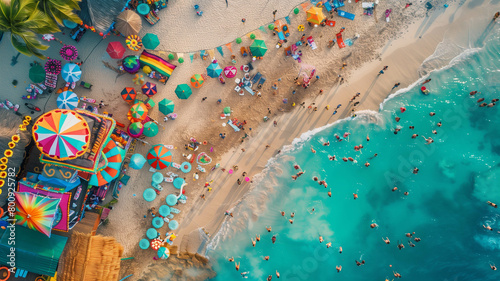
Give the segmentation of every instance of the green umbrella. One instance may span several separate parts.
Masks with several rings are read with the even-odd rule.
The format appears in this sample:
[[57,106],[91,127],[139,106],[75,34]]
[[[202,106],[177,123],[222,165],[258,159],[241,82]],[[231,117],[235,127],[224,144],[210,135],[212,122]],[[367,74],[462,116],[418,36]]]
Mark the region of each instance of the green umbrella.
[[144,129],[143,134],[148,137],[153,137],[157,135],[158,131],[158,125],[155,123],[151,121],[144,123]]
[[262,40],[255,40],[250,47],[250,51],[252,54],[252,56],[259,57],[263,57],[267,50],[267,48],[264,41]]
[[144,48],[154,50],[160,43],[157,35],[156,34],[148,33],[142,38],[142,41]]
[[40,83],[45,81],[46,73],[43,67],[39,64],[35,64],[30,68],[29,73],[29,78],[35,83]]
[[167,115],[174,112],[174,105],[173,101],[167,99],[163,99],[163,100],[159,102],[159,111],[163,113],[165,115]]
[[231,112],[231,111],[230,107],[225,107],[223,110],[224,114],[230,114]]
[[188,99],[192,92],[191,88],[186,84],[179,84],[176,89],[175,92],[178,98],[181,99]]

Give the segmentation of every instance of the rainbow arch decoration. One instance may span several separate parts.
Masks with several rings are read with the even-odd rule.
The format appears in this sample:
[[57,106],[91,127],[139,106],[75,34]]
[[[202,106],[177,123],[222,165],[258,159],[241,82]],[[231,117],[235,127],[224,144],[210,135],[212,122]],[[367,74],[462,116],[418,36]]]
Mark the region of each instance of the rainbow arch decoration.
[[150,67],[154,70],[167,77],[167,78],[170,77],[176,66],[168,62],[160,57],[150,53],[145,50],[144,49],[142,53],[139,58],[139,60],[142,68],[146,65]]

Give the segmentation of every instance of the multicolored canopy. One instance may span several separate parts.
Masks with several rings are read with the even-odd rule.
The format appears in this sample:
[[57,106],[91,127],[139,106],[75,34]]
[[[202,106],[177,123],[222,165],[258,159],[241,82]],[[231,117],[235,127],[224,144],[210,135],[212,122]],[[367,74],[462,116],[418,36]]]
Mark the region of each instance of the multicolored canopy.
[[136,35],[131,35],[126,38],[126,44],[129,49],[133,51],[138,51],[143,47],[142,40]]
[[144,125],[140,122],[134,122],[129,125],[128,130],[129,135],[135,138],[137,138],[142,134],[144,129]]
[[134,104],[130,109],[127,115],[128,119],[132,122],[139,122],[145,120],[147,116],[148,112],[148,110],[146,106],[143,102],[139,102],[139,103]]
[[140,64],[139,60],[136,56],[132,55],[124,58],[122,62],[122,65],[125,71],[132,74],[136,73],[140,68]]
[[190,87],[186,84],[180,84],[176,87],[175,92],[176,94],[179,99],[188,99],[192,93],[192,91]]
[[146,158],[149,164],[155,169],[161,170],[171,165],[172,161],[172,155],[169,149],[162,145],[155,145],[148,153]]
[[110,56],[111,58],[116,59],[122,59],[125,52],[125,49],[121,43],[122,42],[115,41],[114,42],[110,42],[107,47],[106,51]]
[[77,59],[78,55],[78,52],[76,47],[71,45],[64,45],[61,49],[59,53],[64,60],[71,61]]
[[128,102],[133,102],[135,99],[137,95],[136,91],[134,88],[130,87],[127,87],[122,90],[121,95],[124,100]]
[[124,159],[125,151],[116,145],[116,144],[112,139],[108,139],[108,141],[102,151],[108,162],[107,166],[102,170],[92,175],[89,181],[89,184],[95,186],[101,186],[111,182],[113,179],[117,178],[120,173],[121,164]]
[[160,43],[157,35],[156,34],[148,33],[142,38],[143,43],[145,48],[148,49],[154,50]]
[[163,99],[163,100],[159,102],[159,111],[163,113],[165,115],[167,115],[174,112],[174,108],[175,106],[173,102],[173,101],[167,99]]
[[308,10],[306,11],[307,17],[307,21],[313,24],[321,24],[321,23],[325,18],[324,14],[323,16],[322,8],[315,7],[313,6]]
[[219,77],[222,72],[222,68],[220,67],[218,63],[211,63],[207,68],[207,75],[210,77],[215,78]]
[[49,73],[57,75],[61,73],[61,69],[62,65],[61,66],[61,61],[54,59],[49,59],[45,64],[45,70],[48,74]]
[[62,77],[65,81],[70,83],[79,81],[82,73],[80,68],[77,64],[71,63],[66,63],[62,69],[61,75]]
[[151,121],[144,123],[144,129],[143,134],[148,137],[153,137],[157,135],[158,133],[158,125],[155,123]]
[[30,229],[38,231],[50,237],[52,225],[61,199],[55,199],[38,195],[31,193],[25,192],[15,193],[16,205],[16,216],[15,214],[16,224],[21,225]]
[[157,91],[156,84],[148,82],[146,82],[142,87],[142,92],[149,97],[151,97],[157,93]]
[[72,91],[63,91],[58,97],[56,103],[57,101],[57,107],[61,109],[68,109],[72,110],[78,106],[79,99],[77,95]]
[[237,68],[234,66],[228,66],[224,68],[224,73],[227,78],[232,78],[236,76],[237,72]]
[[250,47],[250,51],[254,57],[263,57],[267,50],[267,48],[264,41],[262,40],[255,40]]
[[55,109],[44,114],[34,123],[33,130],[33,136],[36,145],[42,153],[48,157],[58,160],[66,160],[76,158],[84,154],[88,147],[90,139],[90,130],[88,124],[81,115],[74,111],[59,109]]
[[204,78],[199,74],[195,74],[190,78],[191,86],[195,88],[199,88],[203,85],[204,81]]

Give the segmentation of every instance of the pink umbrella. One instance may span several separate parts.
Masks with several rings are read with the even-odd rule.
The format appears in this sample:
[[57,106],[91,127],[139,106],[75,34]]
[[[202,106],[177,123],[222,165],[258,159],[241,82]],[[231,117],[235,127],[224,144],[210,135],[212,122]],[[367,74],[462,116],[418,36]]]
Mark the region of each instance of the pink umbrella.
[[227,173],[232,174],[233,172],[233,170],[231,169],[227,171],[229,172]]
[[250,181],[250,178],[249,177],[245,177],[245,181],[248,182]]
[[224,68],[224,73],[227,78],[231,78],[235,77],[237,72],[237,68],[233,66],[228,66]]

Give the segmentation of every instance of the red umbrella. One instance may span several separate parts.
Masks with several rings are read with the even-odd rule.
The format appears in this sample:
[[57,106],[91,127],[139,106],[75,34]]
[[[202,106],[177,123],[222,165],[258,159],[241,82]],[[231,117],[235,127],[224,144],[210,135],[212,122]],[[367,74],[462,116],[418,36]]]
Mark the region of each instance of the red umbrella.
[[121,43],[117,41],[115,41],[109,43],[106,50],[110,57],[114,59],[121,59],[123,56],[125,52],[125,49]]

